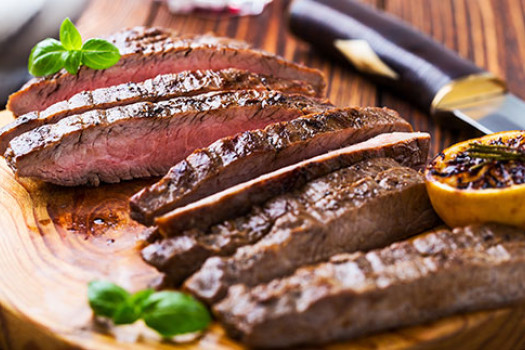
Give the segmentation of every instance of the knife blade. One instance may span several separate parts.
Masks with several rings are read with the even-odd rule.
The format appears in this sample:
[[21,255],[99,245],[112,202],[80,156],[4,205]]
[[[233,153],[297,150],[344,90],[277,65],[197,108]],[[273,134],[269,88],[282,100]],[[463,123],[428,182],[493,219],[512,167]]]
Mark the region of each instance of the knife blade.
[[509,92],[506,83],[501,79],[479,67],[395,17],[356,0],[293,0],[289,9],[289,25],[292,33],[311,44],[322,52],[329,54],[352,65],[355,69],[375,80],[378,84],[386,86],[410,100],[431,114],[437,121],[450,127],[461,128],[469,125],[484,133],[490,133],[508,130],[525,129],[525,102]]

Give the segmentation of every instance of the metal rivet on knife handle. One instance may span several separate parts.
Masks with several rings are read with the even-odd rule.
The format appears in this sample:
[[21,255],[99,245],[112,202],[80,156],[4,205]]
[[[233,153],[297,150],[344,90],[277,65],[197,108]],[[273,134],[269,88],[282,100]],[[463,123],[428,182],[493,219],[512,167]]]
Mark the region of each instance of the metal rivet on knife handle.
[[360,71],[364,73],[373,74],[382,76],[393,79],[397,79],[400,77],[396,72],[380,59],[378,55],[374,52],[371,46],[364,40],[346,40],[338,39],[334,41],[334,46],[345,55],[348,60]]
[[[448,125],[450,120],[463,123],[455,123],[464,127],[466,123],[485,133],[518,129],[525,129],[525,102],[509,93],[504,82],[447,48],[393,16],[358,1],[350,0],[294,0],[290,6],[290,27],[293,33],[317,47],[323,53],[329,54],[352,65],[378,82],[393,89],[397,93],[410,99]],[[444,118],[447,113],[451,118]]]
[[290,27],[293,33],[312,44],[323,54],[330,54],[342,61],[353,63],[354,55],[350,54],[351,60],[346,49],[344,54],[334,44],[335,40],[353,41],[358,40],[365,41],[380,61],[397,75],[396,80],[385,74],[377,74],[372,70],[368,72],[371,78],[391,88],[396,92],[409,98],[423,108],[429,110],[436,94],[442,87],[455,80],[484,72],[481,68],[462,58],[455,52],[447,48],[395,17],[359,1],[349,0],[294,0],[290,6]]

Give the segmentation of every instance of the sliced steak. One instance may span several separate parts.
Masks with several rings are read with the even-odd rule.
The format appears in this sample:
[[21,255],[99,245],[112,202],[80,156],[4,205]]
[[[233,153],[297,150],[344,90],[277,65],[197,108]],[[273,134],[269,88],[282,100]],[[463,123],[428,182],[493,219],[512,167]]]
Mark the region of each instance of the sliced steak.
[[245,43],[225,38],[218,38],[210,35],[178,37],[169,29],[157,28],[136,27],[119,32],[108,38],[120,49],[121,60],[114,66],[104,70],[94,70],[83,66],[76,75],[72,75],[63,70],[51,76],[32,79],[17,92],[10,96],[7,107],[16,115],[22,115],[32,111],[41,111],[53,104],[63,100],[67,100],[77,93],[129,82],[138,82],[153,78],[160,74],[176,73],[188,70],[197,70],[235,68],[284,79],[305,81],[314,88],[318,96],[323,96],[326,83],[321,72],[286,60],[280,57],[258,50],[252,49]]
[[[143,259],[165,274],[164,284],[170,286],[177,286],[185,279],[198,270],[209,256],[225,256],[232,255],[239,247],[255,243],[266,235],[272,228],[277,220],[288,212],[304,206],[303,204],[322,197],[327,193],[326,186],[332,185],[330,181],[334,181],[334,188],[330,189],[329,193],[339,189],[343,184],[340,177],[329,175],[329,176],[315,181],[309,184],[303,189],[272,198],[261,206],[254,206],[248,214],[239,216],[216,225],[205,231],[193,229],[187,231],[181,236],[172,237],[159,240],[151,244],[142,250]],[[344,172],[344,182],[350,183],[366,177],[374,178],[380,173],[390,168],[399,166],[398,162],[388,158],[379,158],[364,161]]]
[[214,224],[219,223],[232,217],[246,213],[252,205],[262,204],[267,200],[279,194],[287,192],[304,185],[308,181],[327,174],[335,170],[343,168],[362,160],[374,157],[392,157],[404,165],[414,167],[423,166],[426,162],[428,153],[430,136],[425,133],[411,133],[395,132],[387,134],[381,134],[369,140],[315,157],[261,176],[255,179],[237,185],[223,191],[177,209],[155,219],[155,223],[159,228],[160,233],[165,237],[180,235],[186,230],[191,228],[206,229]]
[[156,103],[145,102],[102,110],[96,110],[64,118],[55,124],[45,125],[18,136],[11,141],[5,155],[9,165],[15,170],[18,176],[32,177],[57,184],[71,186],[85,184],[97,185],[101,182],[116,182],[133,178],[164,175],[172,166],[186,157],[197,148],[206,146],[219,138],[249,129],[261,128],[273,122],[294,119],[298,116],[328,110],[332,105],[319,102],[315,99],[295,94],[288,95],[273,91],[242,90],[244,91],[215,92],[189,97],[180,97]]
[[243,284],[253,286],[293,273],[298,267],[326,260],[335,254],[382,247],[396,241],[421,232],[436,225],[438,220],[429,200],[423,178],[416,170],[398,165],[372,176],[360,177],[354,169],[367,168],[369,161],[363,161],[351,167],[342,169],[309,183],[301,190],[292,192],[288,201],[286,213],[277,219],[267,234],[255,244],[240,247],[232,257],[213,257],[208,259],[199,271],[185,282],[184,287],[197,297],[209,303],[214,303],[225,296],[229,287],[235,284]]
[[411,131],[410,125],[395,112],[391,110],[378,108],[364,108],[352,107],[298,118],[291,121],[272,124],[261,130],[252,130],[219,140],[205,149],[198,150],[172,168],[165,177],[155,184],[142,190],[131,198],[131,218],[148,225],[153,224],[153,218],[169,211],[258,176],[341,147],[360,142],[382,133],[397,131]]
[[389,247],[367,253],[344,254],[333,257],[329,262],[297,270],[294,275],[253,288],[238,285],[231,288],[228,297],[215,307],[215,311],[231,335],[254,347],[285,347],[304,344],[318,344],[338,340],[348,339],[397,327],[419,324],[457,313],[500,307],[523,300],[525,296],[525,233],[519,229],[492,225],[445,230],[420,236],[415,239],[394,244]]
[[35,111],[21,116],[10,124],[0,129],[0,153],[4,153],[10,140],[23,133],[42,125],[55,123],[66,116],[83,113],[95,109],[105,109],[117,106],[121,106],[144,101],[155,102],[169,99],[180,96],[190,96],[213,91],[242,90],[248,89],[263,90],[272,90],[290,93],[299,93],[310,96],[314,96],[315,92],[311,86],[301,81],[286,80],[235,69],[226,69],[219,71],[186,71],[176,74],[161,75],[143,82],[129,82],[114,86],[106,87],[90,91],[83,91],[73,96],[68,100],[58,102],[39,112]]

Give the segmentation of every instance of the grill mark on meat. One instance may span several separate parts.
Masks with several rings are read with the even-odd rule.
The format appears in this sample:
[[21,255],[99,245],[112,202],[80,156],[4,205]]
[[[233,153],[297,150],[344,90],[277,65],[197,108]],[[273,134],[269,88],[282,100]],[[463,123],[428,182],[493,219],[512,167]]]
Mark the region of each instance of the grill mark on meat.
[[80,114],[95,109],[105,109],[117,106],[123,106],[138,102],[157,102],[180,96],[191,96],[213,91],[242,90],[250,89],[259,90],[273,90],[288,93],[298,93],[310,96],[316,95],[313,88],[304,82],[285,80],[234,69],[226,69],[219,71],[199,71],[193,72],[187,71],[176,74],[161,75],[143,82],[129,82],[115,86],[103,88],[92,91],[83,91],[73,96],[68,101],[62,101],[50,106],[41,112],[31,112],[21,116],[11,123],[0,129],[0,153],[4,153],[10,140],[23,133],[42,125],[55,123],[65,117],[76,114]]
[[[107,69],[98,71],[82,66],[76,75],[72,75],[63,70],[51,76],[32,79],[17,92],[10,96],[7,107],[17,116],[34,111],[41,111],[53,104],[63,100],[67,100],[78,92],[116,85],[131,81],[138,82],[153,78],[160,74],[176,73],[188,70],[217,70],[229,68],[236,68],[283,79],[305,81],[313,87],[317,96],[324,96],[326,84],[322,72],[286,60],[273,54],[250,48],[248,44],[236,40],[205,35],[178,37],[169,29],[157,28],[137,27],[119,32],[108,38],[120,49],[121,59],[117,64]],[[155,41],[150,40],[149,32],[157,32]],[[221,55],[213,56],[220,51]]]
[[229,287],[235,284],[243,284],[253,286],[293,273],[298,267],[323,261],[338,253],[366,250],[384,246],[430,228],[439,222],[433,210],[426,192],[423,178],[416,170],[399,166],[395,161],[391,168],[382,171],[373,176],[358,177],[355,173],[355,168],[367,168],[370,164],[365,161],[348,168],[342,169],[309,183],[301,190],[290,193],[289,203],[290,209],[275,221],[269,232],[257,243],[239,248],[231,257],[211,257],[203,264],[202,268],[185,282],[184,287],[197,297],[208,303],[214,303],[225,297]]
[[[244,90],[240,91],[214,92],[188,97],[180,97],[156,103],[144,102],[102,110],[96,110],[64,118],[55,124],[41,126],[17,137],[11,141],[5,155],[9,165],[20,176],[33,177],[56,184],[71,186],[83,184],[97,185],[101,182],[117,182],[137,177],[164,175],[170,168],[197,148],[206,146],[217,139],[236,132],[263,127],[273,122],[293,119],[299,116],[331,109],[332,105],[301,95],[267,91]],[[105,143],[100,139],[111,132]]]
[[[147,225],[153,224],[153,218],[169,211],[258,176],[341,147],[360,142],[382,133],[398,131],[411,131],[411,126],[395,112],[387,109],[350,107],[350,108],[331,110],[324,113],[301,117],[291,121],[272,124],[261,130],[252,130],[219,140],[206,148],[196,151],[171,169],[165,177],[155,184],[142,190],[133,196],[130,200],[132,218]],[[198,161],[198,166],[191,166],[194,161]]]
[[[306,188],[271,199],[263,205],[252,207],[249,213],[213,226],[207,231],[193,229],[186,231],[183,235],[154,241],[150,240],[151,244],[142,250],[142,255],[145,261],[154,266],[166,276],[165,285],[178,285],[186,278],[198,270],[207,258],[211,256],[226,256],[231,255],[240,247],[255,243],[266,235],[272,228],[277,220],[288,212],[295,210],[303,203],[312,204],[312,202],[323,198],[327,192],[342,187],[342,181],[335,182],[333,188],[329,189],[319,185],[328,183],[334,176],[330,175],[324,179],[317,180],[312,184],[305,186]],[[399,165],[396,161],[387,158],[367,160],[344,171],[345,182],[351,183],[365,177],[375,178],[380,172]],[[150,228],[148,235],[152,236]]]
[[159,228],[159,232],[166,237],[179,235],[189,228],[196,228],[205,230],[212,225],[228,219],[235,215],[246,213],[251,206],[263,203],[271,197],[290,191],[303,185],[308,181],[353,164],[359,161],[373,157],[392,157],[403,165],[414,167],[423,166],[426,162],[429,146],[429,135],[425,133],[411,133],[396,132],[387,134],[382,134],[364,142],[324,154],[266,174],[247,182],[236,185],[230,188],[187,205],[173,210],[162,216],[156,218],[155,223]]
[[467,227],[430,233],[368,253],[343,254],[334,257],[328,262],[299,269],[291,276],[252,288],[240,285],[230,288],[228,297],[214,307],[215,313],[223,323],[229,334],[254,347],[286,347],[305,344],[313,345],[357,337],[398,327],[419,324],[458,313],[506,306],[525,299],[525,233],[519,229],[495,225],[474,225]]

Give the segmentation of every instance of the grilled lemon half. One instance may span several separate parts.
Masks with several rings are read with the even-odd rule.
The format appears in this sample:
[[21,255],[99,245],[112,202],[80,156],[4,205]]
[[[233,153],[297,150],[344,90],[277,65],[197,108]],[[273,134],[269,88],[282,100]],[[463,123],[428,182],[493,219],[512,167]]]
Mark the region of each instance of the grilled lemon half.
[[448,148],[434,158],[427,167],[425,171],[425,178],[427,190],[431,201],[434,208],[443,221],[450,227],[462,226],[474,223],[496,222],[520,227],[525,229],[525,131],[510,131],[492,134],[456,144]]

